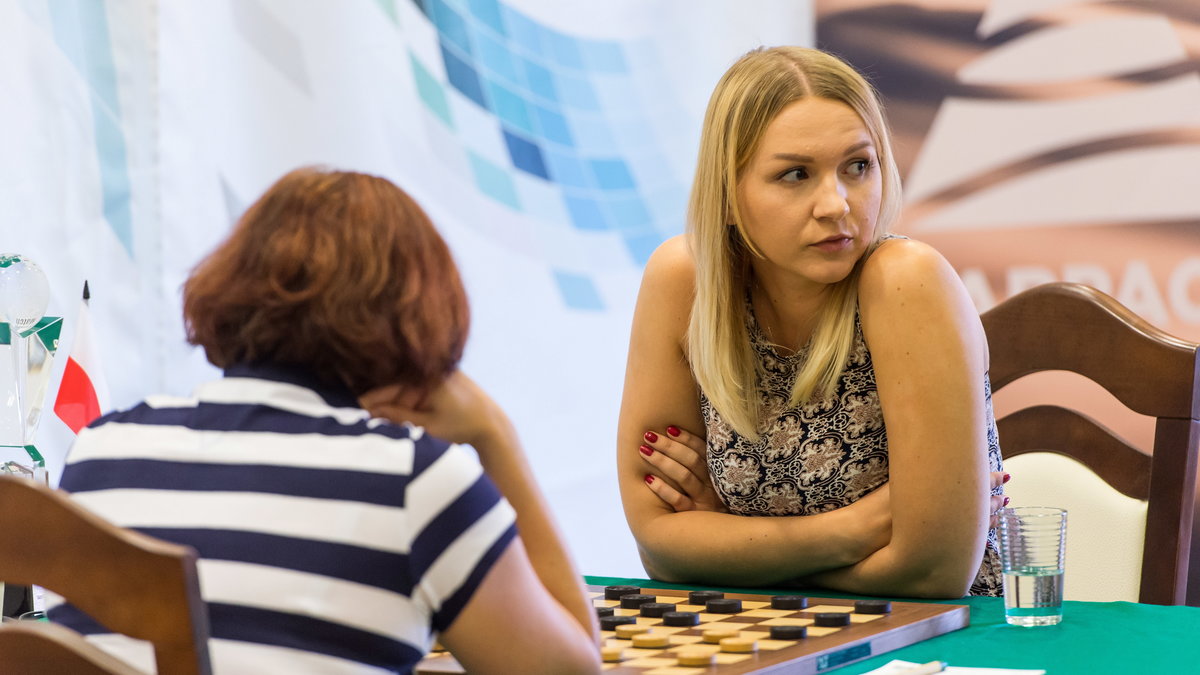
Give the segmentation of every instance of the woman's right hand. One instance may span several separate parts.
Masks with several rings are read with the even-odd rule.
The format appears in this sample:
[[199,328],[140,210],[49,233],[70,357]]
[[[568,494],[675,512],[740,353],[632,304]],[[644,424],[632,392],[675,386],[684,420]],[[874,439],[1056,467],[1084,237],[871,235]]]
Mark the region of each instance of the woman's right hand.
[[1003,472],[990,472],[989,529],[994,529],[998,527],[999,523],[999,515],[1002,508],[1008,505],[1010,499],[1003,494],[1003,485],[1007,483],[1011,478],[1010,474]]
[[456,370],[439,385],[424,395],[399,385],[386,385],[367,392],[360,397],[360,404],[373,415],[398,423],[409,423],[422,427],[431,435],[454,443],[470,444],[478,449],[489,437],[505,428],[507,419],[497,404],[482,388],[460,370]]
[[696,510],[707,511],[727,512],[725,505],[717,493],[711,480],[706,461],[706,440],[676,426],[668,426],[664,431],[645,431],[639,451],[648,471],[645,480],[650,490],[676,512]]

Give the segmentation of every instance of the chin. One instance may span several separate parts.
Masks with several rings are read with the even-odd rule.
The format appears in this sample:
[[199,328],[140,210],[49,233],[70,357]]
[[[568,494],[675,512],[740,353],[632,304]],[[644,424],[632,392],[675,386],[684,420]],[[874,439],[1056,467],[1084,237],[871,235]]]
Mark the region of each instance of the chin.
[[826,285],[833,285],[845,280],[850,274],[853,269],[853,265],[842,268],[834,269],[809,269],[801,275],[816,283]]
[[846,279],[852,272],[860,256],[860,254],[833,261],[827,261],[810,266],[805,275],[814,281],[825,284],[836,284]]

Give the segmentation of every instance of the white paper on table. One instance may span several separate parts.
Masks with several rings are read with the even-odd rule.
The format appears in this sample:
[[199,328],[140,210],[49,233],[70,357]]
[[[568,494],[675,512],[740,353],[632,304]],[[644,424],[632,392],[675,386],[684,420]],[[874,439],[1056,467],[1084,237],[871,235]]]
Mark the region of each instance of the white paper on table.
[[[945,675],[1045,675],[1045,669],[1014,669],[948,666],[941,672]],[[912,669],[923,664],[898,660],[894,660],[881,667],[863,674],[864,675],[903,675]]]

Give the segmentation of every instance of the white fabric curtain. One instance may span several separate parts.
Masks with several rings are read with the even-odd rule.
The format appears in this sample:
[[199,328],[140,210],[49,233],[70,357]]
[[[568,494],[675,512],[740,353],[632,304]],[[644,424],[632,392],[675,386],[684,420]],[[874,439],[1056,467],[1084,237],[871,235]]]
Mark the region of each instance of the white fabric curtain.
[[[49,314],[66,319],[49,407],[70,345],[83,281],[90,281],[95,333],[116,407],[126,407],[155,392],[182,394],[218,374],[183,339],[178,289],[193,265],[224,236],[240,212],[281,174],[300,165],[319,164],[380,174],[396,181],[422,204],[450,242],[468,285],[475,319],[464,367],[509,410],[585,574],[642,574],[622,514],[614,480],[615,431],[630,317],[644,259],[657,243],[681,231],[703,107],[713,84],[734,57],[760,44],[812,44],[811,4],[777,0],[732,3],[673,0],[564,3],[548,0],[167,0],[0,0],[0,190],[0,253],[25,253],[44,268],[53,291]],[[47,410],[37,438],[55,481],[72,434]]]

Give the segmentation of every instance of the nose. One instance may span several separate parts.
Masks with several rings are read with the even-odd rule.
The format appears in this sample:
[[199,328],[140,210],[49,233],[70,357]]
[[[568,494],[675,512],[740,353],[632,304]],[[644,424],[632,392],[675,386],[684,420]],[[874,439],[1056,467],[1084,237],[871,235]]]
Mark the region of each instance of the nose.
[[828,176],[820,184],[814,207],[814,217],[819,220],[840,220],[849,214],[850,208],[847,198],[847,192],[841,180],[834,176]]

